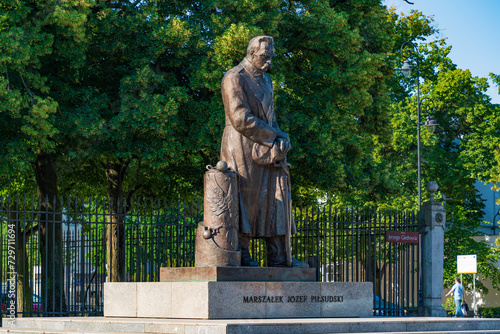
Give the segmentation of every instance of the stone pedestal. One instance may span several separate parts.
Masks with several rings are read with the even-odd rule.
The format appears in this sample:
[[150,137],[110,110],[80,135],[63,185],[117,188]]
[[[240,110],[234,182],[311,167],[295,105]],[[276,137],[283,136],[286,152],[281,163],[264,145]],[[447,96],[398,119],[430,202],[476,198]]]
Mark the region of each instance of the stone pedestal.
[[287,268],[265,267],[185,267],[183,268],[160,268],[160,282],[189,282],[212,281],[236,281],[259,282],[316,282],[316,268]]
[[195,242],[195,267],[206,267],[227,266],[236,267],[241,265],[241,251],[238,238],[239,232],[239,221],[240,211],[238,174],[233,170],[228,169],[227,162],[219,161],[216,167],[207,166],[208,171],[204,174],[204,208],[203,221],[198,224]]
[[104,316],[109,317],[170,318],[209,319],[294,318],[371,317],[373,313],[373,294],[371,282],[355,283],[286,282],[156,282],[134,283],[104,283]]
[[422,234],[422,285],[423,297],[424,315],[430,317],[445,317],[446,313],[441,304],[443,291],[443,275],[444,245],[444,234],[446,218],[446,211],[442,204],[433,200],[433,196],[431,196],[431,200],[422,204],[422,208],[424,219],[424,230]]

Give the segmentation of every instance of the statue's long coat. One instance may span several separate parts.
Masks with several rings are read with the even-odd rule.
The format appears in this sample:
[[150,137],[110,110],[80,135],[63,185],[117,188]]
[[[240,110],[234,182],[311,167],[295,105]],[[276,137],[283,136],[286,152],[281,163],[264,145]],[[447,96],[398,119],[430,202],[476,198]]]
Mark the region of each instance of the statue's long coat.
[[[268,75],[259,71],[245,58],[240,64],[227,72],[222,81],[222,94],[225,111],[225,127],[222,139],[220,160],[224,161],[240,175],[240,191],[241,195],[240,218],[240,233],[253,237],[271,237],[286,234],[287,221],[290,220],[290,193],[288,185],[287,175],[283,169],[272,164],[266,165],[259,165],[252,159],[252,149],[255,143],[269,147],[273,145],[279,131],[274,111],[272,82]],[[291,233],[295,233],[295,225],[291,219]]]

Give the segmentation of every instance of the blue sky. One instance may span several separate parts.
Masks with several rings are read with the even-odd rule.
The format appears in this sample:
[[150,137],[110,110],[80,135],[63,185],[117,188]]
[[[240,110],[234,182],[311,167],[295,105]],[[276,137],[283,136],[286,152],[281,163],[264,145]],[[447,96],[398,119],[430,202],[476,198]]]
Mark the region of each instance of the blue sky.
[[[473,76],[487,77],[490,72],[500,75],[500,0],[409,0],[413,5],[408,4],[402,0],[383,0],[383,4],[390,7],[395,5],[398,13],[402,12],[407,14],[413,9],[417,10],[428,16],[433,15],[435,24],[439,29],[442,36],[447,38],[447,43],[452,46],[450,57],[457,66],[462,69],[469,69]],[[497,87],[490,82],[490,88],[487,93],[492,98],[492,102],[500,105],[500,97]]]

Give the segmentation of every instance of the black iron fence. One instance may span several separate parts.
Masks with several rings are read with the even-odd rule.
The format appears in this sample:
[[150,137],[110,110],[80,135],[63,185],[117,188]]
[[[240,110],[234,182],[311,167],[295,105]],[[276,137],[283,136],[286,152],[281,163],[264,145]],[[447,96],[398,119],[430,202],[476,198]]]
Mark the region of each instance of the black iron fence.
[[[27,316],[102,315],[104,281],[158,281],[160,267],[194,267],[194,242],[197,225],[203,218],[202,201],[176,202],[149,199],[111,203],[104,199],[71,199],[52,201],[17,196],[13,197],[0,197],[0,267],[2,306],[2,317]],[[293,254],[298,260],[308,262],[317,269],[317,280],[328,282],[374,282],[374,315],[390,315],[394,316],[417,315],[420,281],[420,243],[389,243],[386,239],[386,231],[419,232],[420,228],[415,213],[409,212],[340,208],[320,206],[313,208],[295,208],[294,214],[298,232],[292,239]],[[254,240],[251,248],[253,257],[262,265],[266,265],[265,247],[261,240]]]

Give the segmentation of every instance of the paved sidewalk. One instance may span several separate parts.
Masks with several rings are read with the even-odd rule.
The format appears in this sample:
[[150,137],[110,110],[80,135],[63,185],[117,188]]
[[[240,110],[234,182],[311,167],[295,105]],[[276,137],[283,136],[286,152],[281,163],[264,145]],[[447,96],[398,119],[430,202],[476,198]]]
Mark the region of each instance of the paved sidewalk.
[[0,333],[85,333],[89,334],[106,333],[180,333],[189,334],[193,333],[220,334],[259,334],[278,333],[282,334],[305,333],[428,333],[438,334],[451,333],[500,333],[500,319],[489,319],[471,318],[467,319],[445,318],[389,318],[385,317],[363,318],[336,318],[274,319],[217,320],[171,319],[151,319],[100,317],[41,318],[16,318],[16,327],[6,327],[0,328]]

